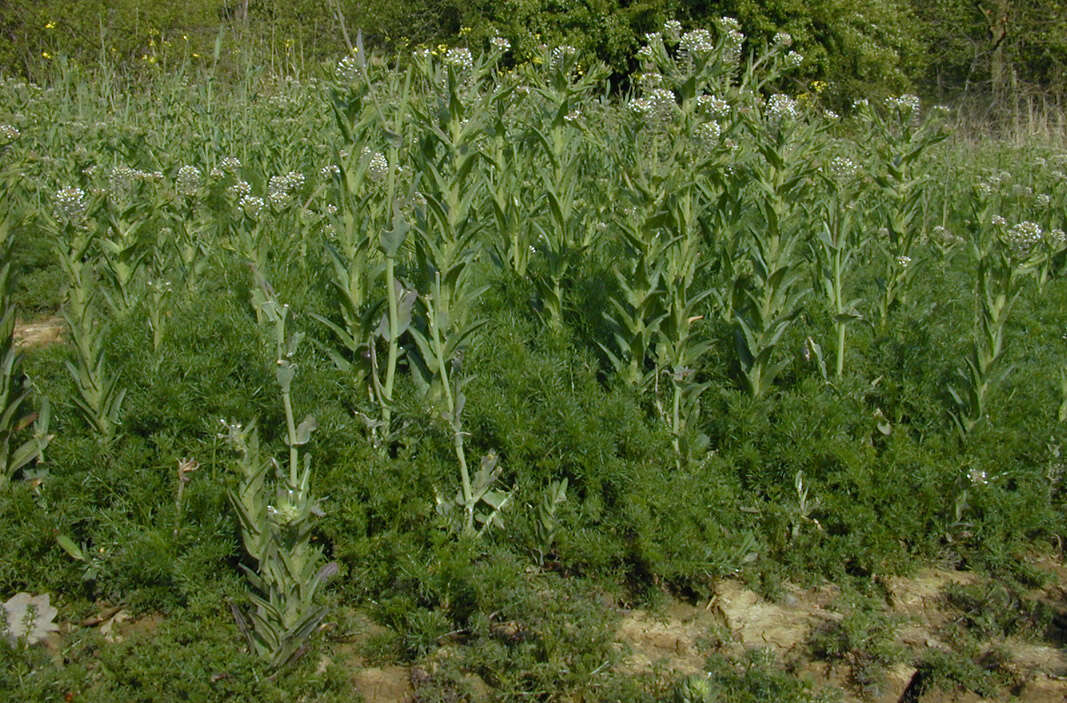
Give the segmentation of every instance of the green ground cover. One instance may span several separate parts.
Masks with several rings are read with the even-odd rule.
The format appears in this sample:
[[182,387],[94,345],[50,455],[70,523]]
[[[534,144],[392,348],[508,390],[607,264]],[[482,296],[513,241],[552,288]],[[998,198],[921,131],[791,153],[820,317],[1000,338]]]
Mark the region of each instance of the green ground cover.
[[[640,49],[633,94],[611,96],[603,69],[562,45],[511,71],[504,40],[480,56],[459,47],[366,65],[354,56],[300,79],[254,72],[222,82],[208,70],[175,70],[134,86],[104,69],[59,68],[49,83],[0,82],[3,384],[0,395],[0,596],[49,593],[63,622],[79,622],[107,603],[163,620],[152,636],[109,645],[98,632],[80,631],[51,653],[11,631],[0,686],[20,700],[58,700],[73,691],[87,700],[266,699],[351,700],[344,667],[319,665],[363,613],[381,628],[361,656],[370,661],[422,662],[449,643],[461,651],[418,684],[419,700],[462,700],[474,673],[499,699],[660,700],[671,694],[690,700],[815,700],[820,693],[762,661],[708,661],[715,687],[620,671],[608,605],[709,597],[719,579],[738,578],[772,598],[784,584],[833,580],[872,597],[886,578],[933,562],[982,572],[1019,587],[1044,583],[1030,556],[1061,555],[1065,523],[1062,451],[1067,416],[1065,238],[1067,151],[973,142],[949,129],[950,114],[908,95],[857,104],[844,116],[825,110],[813,92],[790,96],[765,89],[804,62],[785,35],[757,48],[726,18],[706,31],[669,24]],[[61,314],[64,343],[22,348],[13,343],[14,320]],[[835,656],[863,637],[846,630],[816,642]],[[885,624],[859,616],[845,624],[860,633]],[[878,644],[877,662],[897,655]]]

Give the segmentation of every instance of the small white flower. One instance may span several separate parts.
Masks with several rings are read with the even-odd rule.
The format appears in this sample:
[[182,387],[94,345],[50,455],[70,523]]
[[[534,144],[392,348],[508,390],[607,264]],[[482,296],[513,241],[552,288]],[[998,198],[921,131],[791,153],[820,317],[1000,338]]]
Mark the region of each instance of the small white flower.
[[490,39],[490,45],[495,49],[499,51],[508,51],[511,47],[510,41],[506,38],[497,36]]
[[698,109],[706,111],[718,118],[724,118],[730,113],[730,104],[724,99],[715,95],[709,95],[705,94],[697,97],[696,102]]
[[367,170],[367,174],[370,179],[374,181],[383,181],[388,174],[389,166],[386,157],[381,152],[375,152],[368,158]]
[[196,195],[201,185],[201,172],[197,167],[189,165],[185,165],[178,170],[175,187],[178,192],[183,195],[190,196]]
[[857,164],[849,158],[841,156],[837,156],[832,159],[829,165],[830,172],[835,178],[842,179],[848,179],[854,177],[859,170]]
[[76,187],[60,189],[54,196],[57,218],[71,224],[79,224],[84,217],[88,206],[85,200],[85,194],[83,190]]
[[556,68],[563,64],[566,59],[573,57],[577,55],[577,50],[575,47],[568,45],[562,45],[553,48],[550,54],[550,65],[552,68]]
[[0,137],[2,137],[8,141],[13,141],[20,137],[20,131],[15,126],[8,124],[0,124]]
[[793,40],[791,35],[786,32],[778,32],[773,36],[772,44],[776,46],[788,47],[792,45]]
[[334,74],[337,80],[341,82],[351,83],[355,82],[360,78],[361,72],[360,65],[355,56],[345,56],[336,63]]
[[256,196],[246,195],[240,199],[238,206],[241,208],[245,215],[252,219],[258,219],[266,204],[262,198]]
[[461,47],[455,47],[447,50],[443,58],[444,63],[451,66],[462,69],[471,69],[473,66],[473,58],[469,48]]
[[896,263],[902,268],[906,268],[910,265],[912,261],[911,257],[905,255],[897,256]]
[[795,51],[790,51],[785,58],[787,64],[793,67],[798,67],[803,64],[804,59],[803,55]]
[[695,29],[683,34],[679,43],[679,49],[686,54],[693,56],[703,56],[713,51],[715,47],[711,34],[707,29]]
[[797,103],[794,99],[784,94],[774,94],[769,99],[767,105],[767,114],[770,121],[774,122],[778,122],[784,119],[796,119],[799,115]]
[[1015,225],[1008,230],[1005,236],[1005,240],[1014,255],[1020,258],[1024,258],[1030,254],[1035,246],[1042,241],[1044,233],[1041,227],[1035,222],[1025,221]]
[[712,148],[719,145],[722,130],[720,124],[714,120],[702,123],[695,128],[695,137],[702,146],[706,148]]
[[227,191],[230,196],[238,200],[250,194],[251,192],[251,185],[245,181],[238,181],[228,188]]

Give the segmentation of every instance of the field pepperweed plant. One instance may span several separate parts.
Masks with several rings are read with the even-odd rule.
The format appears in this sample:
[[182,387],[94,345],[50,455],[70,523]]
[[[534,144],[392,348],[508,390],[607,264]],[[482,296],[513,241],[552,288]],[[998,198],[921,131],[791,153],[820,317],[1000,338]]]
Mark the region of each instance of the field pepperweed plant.
[[[644,39],[621,95],[601,67],[567,45],[514,53],[504,37],[479,46],[419,47],[406,56],[353,55],[298,74],[222,74],[219,62],[181,65],[136,77],[60,61],[44,86],[0,76],[0,301],[4,400],[0,422],[0,597],[50,593],[67,663],[59,667],[40,646],[4,646],[0,687],[27,701],[62,697],[215,700],[240,697],[349,700],[353,639],[366,666],[411,665],[415,700],[459,700],[484,683],[497,699],[657,700],[776,689],[783,700],[824,700],[811,686],[754,654],[741,663],[709,658],[706,675],[636,674],[613,641],[615,609],[673,596],[708,602],[723,579],[738,578],[772,599],[786,580],[810,585],[826,578],[870,594],[888,577],[934,563],[991,574],[1022,588],[1043,582],[1031,556],[1061,556],[1067,525],[1060,448],[1067,444],[1067,282],[1067,150],[1047,144],[968,143],[952,131],[953,113],[910,96],[870,96],[834,113],[796,74],[805,61],[784,32],[757,46],[730,17],[703,29],[671,21]],[[111,643],[79,623],[112,606],[153,630]],[[18,321],[56,317],[67,323],[57,343],[23,345]]]

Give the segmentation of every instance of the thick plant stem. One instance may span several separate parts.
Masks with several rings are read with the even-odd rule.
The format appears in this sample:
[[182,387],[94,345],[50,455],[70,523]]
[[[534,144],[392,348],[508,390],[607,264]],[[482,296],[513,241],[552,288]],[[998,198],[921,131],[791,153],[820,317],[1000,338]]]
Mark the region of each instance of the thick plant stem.
[[391,257],[386,258],[386,283],[388,299],[389,330],[388,351],[385,382],[382,396],[382,422],[387,434],[391,424],[393,391],[395,380],[395,374],[399,352],[398,332],[399,324],[399,316],[397,294],[395,283],[395,260]]
[[[282,397],[286,420],[289,449],[289,459],[290,467],[289,476],[290,487],[298,484],[298,454],[297,435],[291,400],[291,394],[288,388],[284,388],[281,393]],[[279,360],[280,364],[289,362],[283,360]]]

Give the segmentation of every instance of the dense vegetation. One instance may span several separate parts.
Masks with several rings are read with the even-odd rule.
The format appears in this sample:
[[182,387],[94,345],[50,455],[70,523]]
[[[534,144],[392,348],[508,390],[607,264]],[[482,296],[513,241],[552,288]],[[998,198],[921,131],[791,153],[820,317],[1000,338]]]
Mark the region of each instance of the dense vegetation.
[[[224,42],[200,50],[155,33],[158,58],[136,82],[110,61],[91,68],[53,53],[47,81],[7,78],[0,85],[3,404],[0,408],[0,594],[52,594],[66,622],[91,616],[102,602],[167,616],[153,638],[112,646],[81,630],[54,662],[29,628],[1,651],[0,687],[23,700],[53,700],[76,691],[90,699],[285,699],[350,700],[343,668],[307,654],[340,647],[365,616],[381,628],[368,658],[435,663],[415,686],[421,701],[468,696],[474,674],[501,699],[715,700],[714,684],[730,700],[817,700],[808,685],[763,663],[711,661],[703,686],[619,670],[608,605],[710,596],[718,580],[736,576],[773,598],[787,581],[836,580],[870,596],[892,575],[934,561],[993,574],[1011,585],[1043,582],[1028,555],[1062,553],[1066,524],[1062,453],[1067,415],[1064,340],[1067,154],[1051,146],[977,146],[949,137],[947,112],[906,93],[856,101],[842,117],[810,91],[803,43],[764,20],[751,37],[735,19],[654,23],[651,9],[638,50],[610,68],[574,46],[490,36],[482,53],[447,45],[364,63],[361,53],[297,74],[282,43],[277,74],[242,52],[223,61]],[[25,317],[61,313],[66,343],[22,350],[13,344],[14,311]],[[609,79],[623,65],[635,67],[627,97],[612,96]],[[838,652],[845,631],[822,634],[817,646]],[[126,18],[157,28],[155,14]]]
[[526,62],[538,54],[540,45],[570,44],[606,63],[620,82],[636,67],[632,57],[646,35],[674,16],[694,26],[705,26],[724,14],[738,19],[754,42],[768,42],[777,31],[788,31],[808,61],[790,80],[790,93],[821,80],[841,106],[858,97],[886,96],[908,89],[941,101],[968,97],[983,107],[1016,108],[1020,99],[1060,106],[1067,85],[1067,8],[1061,0],[937,0],[799,0],[692,2],[685,0],[589,0],[478,2],[451,0],[421,0],[399,4],[388,0],[312,2],[308,0],[192,0],[180,4],[139,0],[45,0],[32,3],[6,3],[0,7],[0,71],[38,78],[47,74],[49,62],[62,55],[90,65],[103,57],[133,66],[194,56],[207,63],[220,30],[226,30],[225,48],[255,46],[276,73],[306,67],[306,62],[335,56],[356,45],[362,31],[366,47],[403,52],[418,45],[463,44],[482,51],[493,36],[507,37],[514,49],[508,61]]

